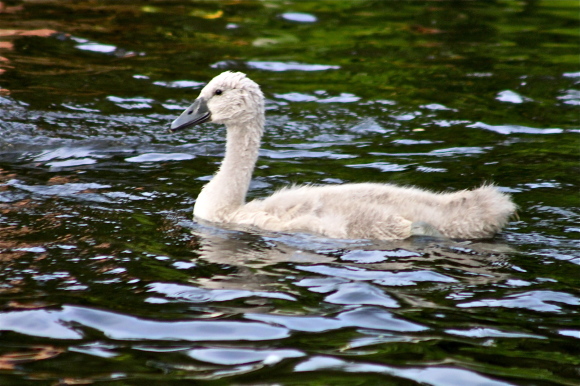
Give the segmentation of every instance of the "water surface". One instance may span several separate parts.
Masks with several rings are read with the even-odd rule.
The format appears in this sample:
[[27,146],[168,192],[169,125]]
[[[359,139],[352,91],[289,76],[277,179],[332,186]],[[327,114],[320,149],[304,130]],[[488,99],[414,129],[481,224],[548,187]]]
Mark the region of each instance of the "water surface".
[[[580,220],[578,11],[576,1],[526,1],[484,2],[420,1],[212,2],[194,1],[136,2],[7,2],[0,7],[0,383],[8,385],[47,384],[228,384],[575,385],[580,377]],[[267,129],[249,197],[262,197],[285,185],[305,183],[389,182],[451,192],[493,181],[519,205],[518,216],[495,239],[467,241],[420,238],[399,241],[333,240],[305,234],[284,234],[216,227],[192,221],[191,212],[198,192],[215,171],[224,151],[224,128],[210,124],[171,135],[167,126],[196,96],[205,83],[223,70],[242,70],[261,85],[267,99]]]

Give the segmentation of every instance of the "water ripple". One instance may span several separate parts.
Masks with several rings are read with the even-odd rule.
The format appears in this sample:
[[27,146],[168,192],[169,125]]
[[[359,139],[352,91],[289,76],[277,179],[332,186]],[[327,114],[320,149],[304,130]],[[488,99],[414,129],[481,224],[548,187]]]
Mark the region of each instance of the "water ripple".
[[531,334],[516,332],[506,332],[495,329],[489,328],[478,327],[476,328],[472,328],[468,330],[463,330],[451,329],[445,330],[446,333],[456,335],[469,337],[476,338],[527,338],[544,339],[548,339],[542,336]]
[[305,23],[313,23],[317,21],[317,20],[316,16],[312,15],[313,14],[294,12],[286,12],[281,15],[282,18],[289,21]]
[[336,292],[326,297],[325,301],[333,304],[356,305],[378,305],[389,308],[396,308],[400,307],[397,301],[388,295],[384,293],[384,291],[370,284],[362,282],[355,282],[351,283],[346,283],[338,284]]
[[553,303],[562,303],[573,306],[580,306],[580,299],[570,294],[556,291],[538,290],[528,292],[518,293],[510,295],[503,299],[484,299],[466,303],[461,303],[456,306],[464,308],[481,307],[495,307],[518,308],[522,308],[534,311],[545,312],[558,312],[563,311],[561,307]]
[[382,365],[360,362],[348,361],[336,358],[321,356],[315,356],[295,366],[294,371],[301,372],[324,371],[341,371],[349,373],[375,373],[388,375],[414,381],[423,384],[427,384],[437,386],[464,386],[471,385],[502,386],[511,385],[506,382],[496,381],[468,370],[450,367],[431,367],[409,368],[398,368]]
[[153,283],[148,285],[149,291],[160,293],[170,298],[196,303],[211,302],[215,301],[219,302],[242,298],[254,297],[270,298],[296,301],[297,299],[287,294],[261,291],[235,290],[215,289],[211,290],[190,286],[167,283]]
[[306,332],[322,332],[350,327],[374,329],[387,331],[414,332],[423,331],[428,328],[413,322],[407,321],[395,316],[390,312],[378,307],[371,307],[360,307],[356,309],[343,312],[334,317],[310,316],[302,316],[272,315],[248,313],[244,315],[247,319],[260,321],[276,325],[280,325],[291,330]]
[[485,130],[493,131],[497,133],[507,135],[516,133],[523,134],[559,134],[563,132],[563,130],[559,128],[549,128],[543,129],[523,126],[517,125],[494,125],[486,124],[482,122],[477,122],[468,126],[468,127],[484,129]]
[[[431,282],[452,283],[457,281],[455,279],[436,272],[423,270],[422,271],[394,272],[380,270],[378,271],[373,271],[355,267],[350,267],[340,268],[321,265],[315,266],[297,266],[296,268],[301,270],[339,278],[354,280],[369,280],[382,285],[397,286],[402,286],[415,285],[419,282]],[[307,278],[296,284],[306,286],[311,285]]]
[[219,348],[201,348],[187,351],[187,355],[194,359],[205,362],[221,365],[238,365],[259,362],[270,365],[277,363],[286,358],[296,358],[305,356],[305,353],[297,350],[285,349],[261,349]]
[[[340,68],[340,66],[332,65],[313,64],[309,64],[294,62],[259,61],[247,61],[245,66],[252,68],[261,70],[277,72],[292,71],[321,71]],[[223,69],[239,66],[235,61],[221,61],[213,64],[209,67]]]
[[58,339],[79,339],[83,337],[78,328],[67,327],[73,323],[100,331],[111,339],[122,340],[174,340],[197,341],[232,341],[245,340],[254,341],[280,339],[287,337],[289,333],[287,329],[253,322],[219,321],[163,321],[147,320],[136,317],[88,308],[72,306],[63,306],[61,310],[38,310],[7,312],[0,313],[0,328],[5,331],[12,331],[32,336],[47,337]]

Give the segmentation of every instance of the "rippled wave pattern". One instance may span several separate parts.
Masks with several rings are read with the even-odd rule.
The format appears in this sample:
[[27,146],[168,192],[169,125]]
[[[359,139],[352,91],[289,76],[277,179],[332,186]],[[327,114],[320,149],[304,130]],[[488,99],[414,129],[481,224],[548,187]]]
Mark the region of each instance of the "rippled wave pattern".
[[[573,1],[299,1],[33,2],[0,0],[0,385],[143,384],[351,385],[355,384],[438,385],[577,385],[580,378],[580,118],[580,81],[577,2]],[[212,77],[224,70],[244,71],[261,85],[267,99],[267,126],[260,158],[248,196],[262,197],[285,185],[309,183],[390,182],[442,191],[464,190],[491,181],[513,196],[520,209],[502,234],[491,240],[452,240],[424,237],[388,242],[368,240],[333,240],[305,234],[282,234],[193,222],[191,211],[200,188],[211,179],[224,152],[224,128],[211,124],[173,134],[167,128]]]

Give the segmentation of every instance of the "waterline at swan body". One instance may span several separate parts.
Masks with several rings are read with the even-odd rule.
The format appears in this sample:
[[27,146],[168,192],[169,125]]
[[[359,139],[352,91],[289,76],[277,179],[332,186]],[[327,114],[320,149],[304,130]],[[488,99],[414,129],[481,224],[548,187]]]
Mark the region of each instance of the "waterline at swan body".
[[285,188],[264,199],[259,199],[246,203],[245,199],[257,159],[265,120],[264,97],[258,85],[241,72],[224,72],[213,79],[204,87],[195,102],[171,124],[171,130],[175,131],[208,121],[225,124],[227,129],[226,153],[219,169],[211,181],[203,187],[195,203],[194,214],[196,218],[212,222],[253,226],[271,231],[296,232],[308,232],[335,238],[362,239],[401,239],[420,234],[424,234],[466,239],[489,238],[501,230],[517,208],[508,195],[501,192],[494,186],[485,185],[473,190],[467,190],[451,193],[435,193],[420,189],[379,183],[369,183],[314,186],[304,186]]

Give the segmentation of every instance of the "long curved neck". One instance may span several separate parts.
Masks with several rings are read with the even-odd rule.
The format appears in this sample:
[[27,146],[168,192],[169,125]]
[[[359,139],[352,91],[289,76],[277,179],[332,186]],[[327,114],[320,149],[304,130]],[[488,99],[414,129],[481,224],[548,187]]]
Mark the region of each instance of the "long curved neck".
[[208,221],[221,222],[228,221],[228,216],[245,203],[245,199],[258,156],[264,123],[263,115],[256,119],[246,122],[227,125],[226,153],[219,169],[213,178],[202,190],[196,201],[194,209],[194,216]]

